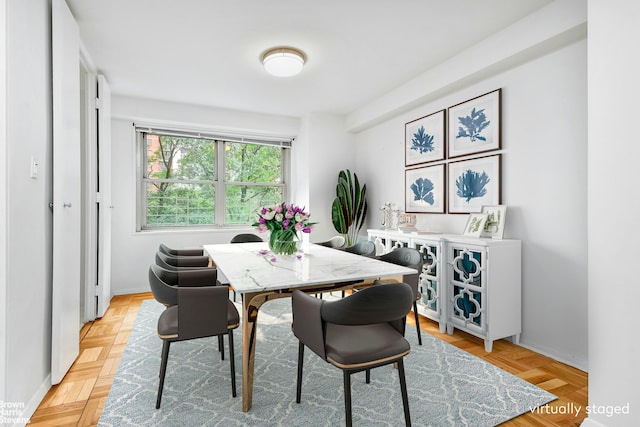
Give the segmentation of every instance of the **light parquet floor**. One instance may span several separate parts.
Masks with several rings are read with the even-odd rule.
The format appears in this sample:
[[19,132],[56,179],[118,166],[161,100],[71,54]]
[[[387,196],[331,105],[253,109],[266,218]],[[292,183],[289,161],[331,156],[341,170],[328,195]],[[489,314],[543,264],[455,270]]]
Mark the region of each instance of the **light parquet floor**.
[[[31,418],[30,426],[36,427],[55,426],[93,426],[97,425],[132,328],[143,300],[153,298],[150,293],[114,296],[105,317],[85,325],[80,332],[80,352],[79,356],[61,383],[51,388]],[[504,340],[495,342],[491,353],[485,353],[483,340],[456,330],[453,335],[441,334],[436,323],[421,316],[421,330],[452,344],[560,397],[534,413],[528,412],[501,425],[505,427],[538,426],[579,426],[586,415],[588,375],[584,372]],[[581,408],[576,417],[575,408]],[[408,321],[412,323],[412,316],[408,316]]]

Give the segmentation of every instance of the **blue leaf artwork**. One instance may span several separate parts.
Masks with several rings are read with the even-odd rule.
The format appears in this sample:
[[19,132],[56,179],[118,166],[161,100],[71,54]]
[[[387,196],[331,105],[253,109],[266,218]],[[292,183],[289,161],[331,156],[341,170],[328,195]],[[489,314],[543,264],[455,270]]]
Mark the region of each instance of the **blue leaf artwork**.
[[467,203],[473,198],[477,198],[486,195],[487,191],[485,187],[491,180],[485,171],[482,171],[482,173],[476,172],[470,169],[466,169],[456,180],[457,196],[465,199]]
[[490,125],[491,121],[489,121],[484,113],[485,109],[478,110],[474,107],[469,116],[462,117],[458,117],[458,120],[461,126],[458,127],[458,133],[456,138],[469,138],[471,142],[482,141],[486,141],[486,137],[481,135],[482,131],[486,129]]
[[428,152],[434,151],[434,136],[426,133],[424,126],[421,126],[416,133],[413,134],[411,150],[417,150],[421,154]]
[[434,184],[429,179],[425,178],[418,178],[410,187],[414,194],[414,200],[417,201],[421,200],[431,205],[435,204],[434,203],[434,193],[433,195]]

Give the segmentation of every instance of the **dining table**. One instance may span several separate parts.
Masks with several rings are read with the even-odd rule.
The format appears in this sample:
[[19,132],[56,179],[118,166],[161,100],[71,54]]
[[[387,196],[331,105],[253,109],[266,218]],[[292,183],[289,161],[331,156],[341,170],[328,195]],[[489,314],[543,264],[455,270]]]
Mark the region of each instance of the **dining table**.
[[265,302],[276,299],[290,297],[294,290],[301,290],[312,294],[361,288],[371,285],[377,279],[402,276],[417,273],[415,269],[406,267],[316,244],[306,243],[293,255],[278,255],[270,251],[266,242],[255,243],[209,244],[203,246],[205,252],[218,270],[218,276],[220,281],[231,286],[236,293],[242,296],[242,410],[247,413],[252,405],[256,343],[256,332],[259,309]]

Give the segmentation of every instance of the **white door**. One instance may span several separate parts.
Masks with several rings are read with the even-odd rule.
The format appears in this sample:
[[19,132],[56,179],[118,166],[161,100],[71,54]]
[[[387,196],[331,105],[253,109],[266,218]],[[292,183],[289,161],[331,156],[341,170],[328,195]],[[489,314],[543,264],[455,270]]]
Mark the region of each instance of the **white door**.
[[111,92],[106,80],[103,75],[98,75],[98,99],[97,103],[98,113],[98,191],[98,264],[97,317],[102,317],[108,308],[111,297],[111,214],[113,208],[111,198],[111,105],[110,100]]
[[79,31],[76,23],[64,0],[52,0],[52,7],[53,138],[53,252],[51,377],[53,385],[60,382],[76,358],[79,352],[80,304],[81,213],[80,157],[80,88]]

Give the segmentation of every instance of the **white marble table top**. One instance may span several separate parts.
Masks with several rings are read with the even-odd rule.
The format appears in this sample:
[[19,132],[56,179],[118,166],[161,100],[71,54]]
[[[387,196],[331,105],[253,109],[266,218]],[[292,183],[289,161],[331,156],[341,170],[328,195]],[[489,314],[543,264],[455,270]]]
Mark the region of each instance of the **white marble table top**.
[[296,288],[329,283],[336,283],[417,273],[416,270],[339,250],[313,244],[305,244],[297,254],[288,256],[275,255],[267,250],[269,246],[265,243],[247,243],[204,245],[204,249],[237,293],[243,293]]

